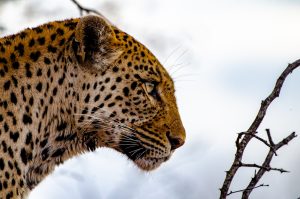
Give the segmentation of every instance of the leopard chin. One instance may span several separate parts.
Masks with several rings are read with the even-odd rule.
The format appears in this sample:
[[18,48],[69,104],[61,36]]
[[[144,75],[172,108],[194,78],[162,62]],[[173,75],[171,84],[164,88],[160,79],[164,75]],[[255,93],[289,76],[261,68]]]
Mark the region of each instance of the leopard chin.
[[157,168],[163,163],[170,159],[171,155],[171,153],[169,156],[160,158],[152,157],[144,157],[134,160],[134,163],[141,169],[147,171],[151,171]]

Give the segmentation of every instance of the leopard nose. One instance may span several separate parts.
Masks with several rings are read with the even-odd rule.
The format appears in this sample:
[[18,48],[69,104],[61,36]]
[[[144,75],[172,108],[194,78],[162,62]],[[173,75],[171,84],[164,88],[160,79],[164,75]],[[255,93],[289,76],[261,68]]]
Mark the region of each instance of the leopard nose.
[[179,137],[172,137],[171,134],[167,134],[168,139],[171,145],[171,150],[174,150],[178,148],[184,144],[185,142],[185,140],[183,138]]
[[167,133],[167,137],[169,141],[171,146],[171,150],[174,150],[178,148],[184,144],[185,142],[186,135],[185,130],[180,119],[177,119],[173,121],[170,127],[170,132]]

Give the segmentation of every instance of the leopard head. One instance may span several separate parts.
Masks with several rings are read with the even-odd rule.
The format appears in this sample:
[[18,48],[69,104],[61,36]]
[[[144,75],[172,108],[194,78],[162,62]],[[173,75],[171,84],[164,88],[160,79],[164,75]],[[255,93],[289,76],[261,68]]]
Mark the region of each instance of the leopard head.
[[78,107],[80,107],[76,116],[76,127],[81,130],[83,143],[88,149],[92,150],[98,147],[104,146],[112,148],[128,156],[128,158],[134,161],[137,166],[144,170],[151,170],[157,168],[160,164],[169,159],[175,149],[183,145],[185,141],[185,130],[181,121],[176,102],[174,84],[173,80],[168,73],[152,53],[142,44],[129,35],[114,26],[101,17],[93,16],[87,16],[80,19],[75,30],[75,40],[73,44],[74,55],[78,71],[76,83],[76,88],[80,94],[76,102]]

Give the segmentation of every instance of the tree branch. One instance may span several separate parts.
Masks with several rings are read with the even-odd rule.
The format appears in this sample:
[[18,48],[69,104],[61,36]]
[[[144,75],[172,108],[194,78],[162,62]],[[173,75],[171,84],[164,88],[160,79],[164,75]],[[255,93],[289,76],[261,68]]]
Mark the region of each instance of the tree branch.
[[[282,169],[272,168],[270,167],[270,163],[275,153],[270,149],[266,157],[264,162],[263,163],[261,167],[260,165],[258,172],[256,172],[254,176],[251,180],[249,184],[243,193],[242,198],[243,199],[247,199],[255,186],[264,174],[266,171],[275,170],[280,171],[281,173],[285,172],[289,172],[287,171]],[[292,133],[276,145],[274,143],[274,147],[276,151],[283,146],[288,144],[291,140],[295,138],[296,136],[295,132]],[[270,139],[272,139],[271,136],[270,134]]]
[[[275,150],[274,147],[269,144],[268,141],[267,141],[262,138],[261,138],[255,134],[251,134],[252,136],[263,143],[274,151],[275,155],[277,155]],[[238,133],[243,135],[247,133],[245,132],[240,132],[242,133]]]
[[[235,191],[231,191],[226,195],[228,196],[232,194],[242,192],[246,190],[247,189],[242,189],[240,190]],[[266,184],[267,185],[263,184],[261,184],[253,188],[254,189],[261,187],[266,187],[270,186]]]
[[83,16],[84,12],[88,13],[86,14],[93,13],[103,17],[103,15],[99,12],[97,10],[91,9],[86,8],[81,5],[76,1],[78,0],[70,0],[77,6],[78,10],[79,8],[80,16]]
[[[234,160],[230,168],[227,172],[222,186],[220,195],[220,199],[225,199],[228,194],[228,190],[236,173],[240,167],[238,163],[240,163],[242,159],[245,149],[249,142],[254,136],[257,132],[257,130],[265,116],[267,110],[272,101],[279,96],[282,86],[287,76],[295,70],[300,64],[300,60],[298,60],[293,63],[288,65],[287,67],[281,74],[277,80],[274,88],[270,95],[266,99],[261,102],[261,105],[256,117],[253,122],[245,133],[241,141],[239,141],[243,135],[238,135],[236,143],[236,147],[237,147]],[[270,149],[269,153],[266,158],[266,161],[270,163],[271,160],[274,154],[274,150]],[[294,138],[296,136],[294,133],[289,136],[286,139],[290,137]],[[272,139],[269,138],[270,145],[272,146],[273,142]],[[287,143],[291,140],[286,140]],[[271,153],[271,158],[268,158]],[[264,163],[263,166],[267,166]],[[280,145],[276,145],[277,147]],[[252,188],[254,187],[256,186],[252,186]]]
[[0,26],[0,35],[1,33],[2,32],[6,29],[1,25]]
[[266,171],[271,171],[271,170],[275,171],[279,171],[281,173],[290,172],[281,168],[273,168],[269,166],[267,167],[256,164],[255,163],[251,164],[244,163],[240,163],[240,166],[243,167],[249,167],[262,169]]

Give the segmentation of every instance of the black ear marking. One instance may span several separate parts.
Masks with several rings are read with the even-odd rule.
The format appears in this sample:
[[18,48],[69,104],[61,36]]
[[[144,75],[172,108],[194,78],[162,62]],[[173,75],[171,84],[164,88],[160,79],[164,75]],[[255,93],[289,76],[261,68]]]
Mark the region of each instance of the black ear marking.
[[115,34],[110,25],[106,20],[100,17],[91,15],[81,18],[76,28],[75,36],[75,40],[73,43],[73,48],[79,63],[85,67],[93,67],[101,70],[105,70],[109,65],[119,57],[122,52],[122,50],[117,39],[116,40]]
[[[104,34],[109,34],[109,30],[104,30],[106,33],[103,34],[103,33],[96,29],[94,28],[97,27],[98,27],[100,25],[100,27],[103,26],[103,29],[107,29],[108,28],[103,24],[91,24],[95,22],[93,21],[89,21],[90,24],[86,24],[85,28],[83,30],[83,44],[85,48],[85,51],[90,53],[94,52],[98,52],[100,49],[101,42],[102,40],[104,41],[110,38],[103,38],[108,36]],[[95,25],[99,25],[97,26]]]

